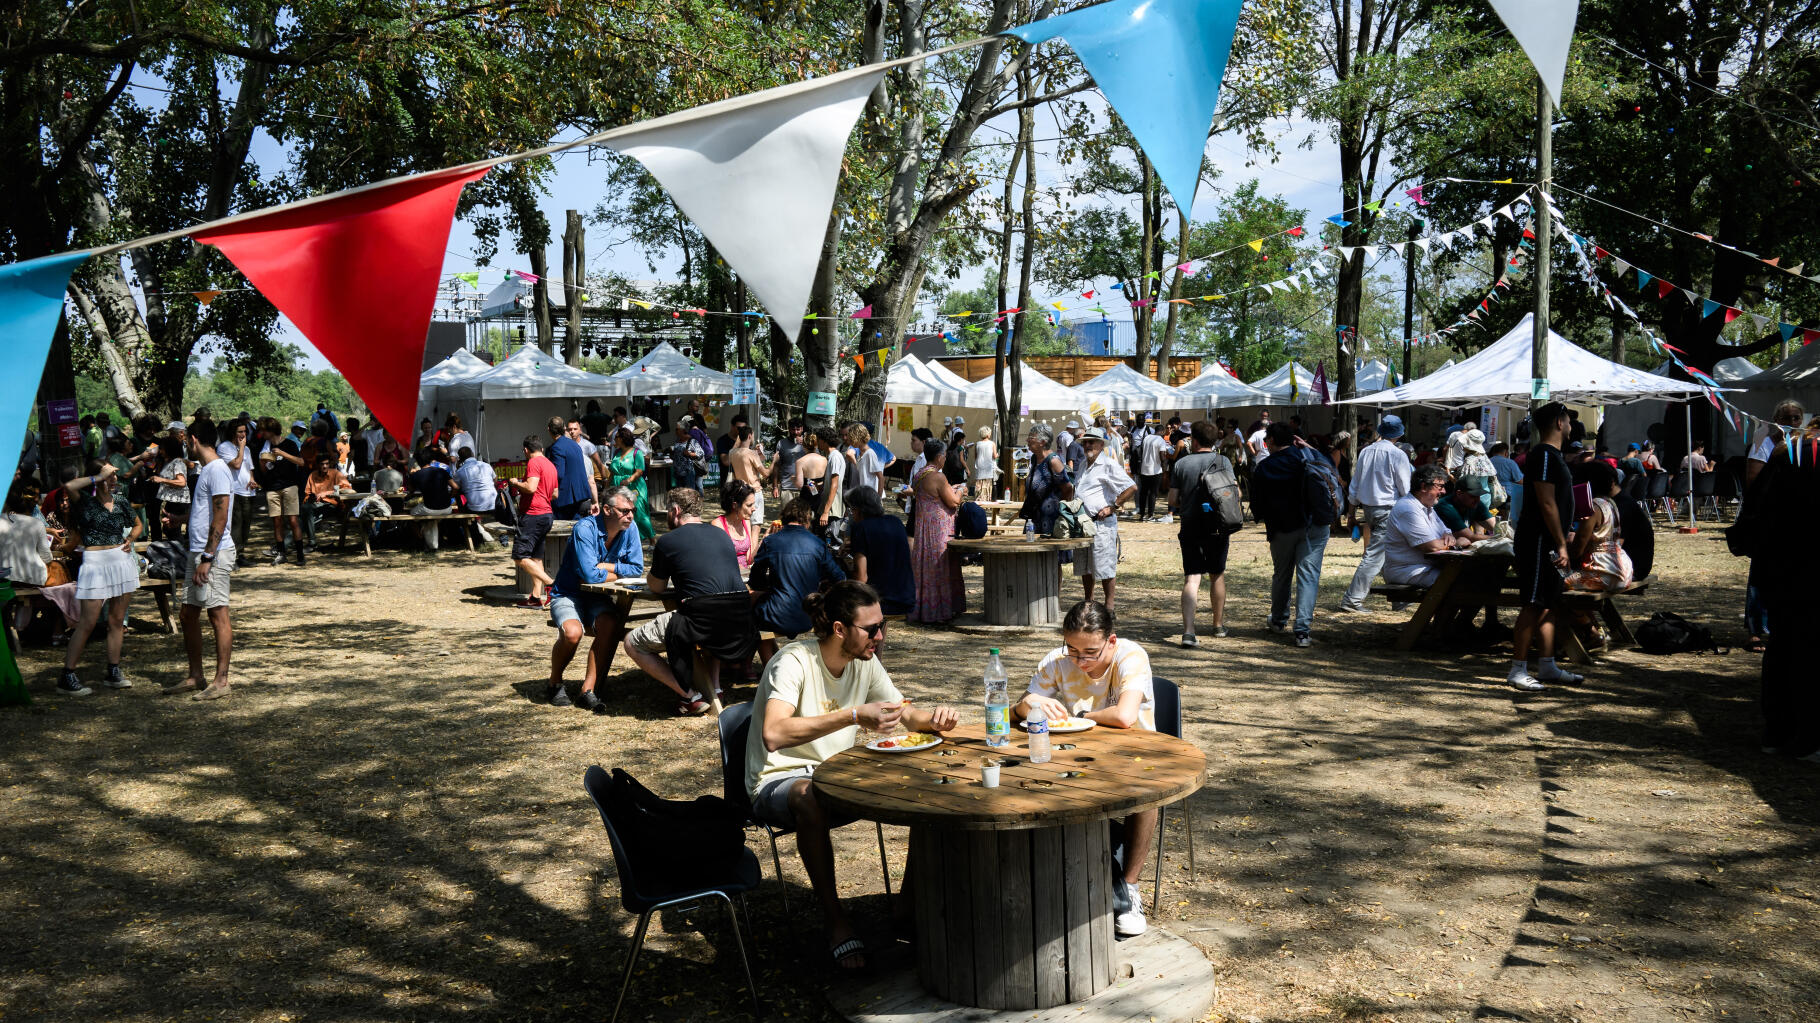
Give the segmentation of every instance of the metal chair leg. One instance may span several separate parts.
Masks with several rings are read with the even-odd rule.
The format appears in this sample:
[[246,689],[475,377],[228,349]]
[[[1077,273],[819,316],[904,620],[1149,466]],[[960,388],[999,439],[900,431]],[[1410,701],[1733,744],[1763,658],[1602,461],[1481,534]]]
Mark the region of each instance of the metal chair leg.
[[628,955],[621,988],[609,1023],[615,1023],[619,1014],[628,989],[638,955],[644,941],[652,911],[648,909],[640,915],[637,926],[633,945]]
[[782,892],[784,912],[787,916],[789,911],[788,900],[788,887],[784,880],[781,869],[781,860],[779,855],[775,832],[767,828],[766,831],[770,841],[776,875]]
[[881,857],[881,869],[883,876],[885,892],[888,897],[892,894],[892,889],[885,843],[882,828],[882,823],[874,821],[877,831],[879,849]]
[[760,1011],[755,982],[743,938],[740,915],[732,900],[724,892],[719,893],[726,904],[733,921],[736,945],[740,953],[752,1000],[754,1019],[758,1018]]
[[1158,810],[1158,825],[1154,841],[1155,849],[1155,865],[1151,916],[1156,916],[1160,904],[1160,890],[1163,873],[1163,850],[1167,819],[1165,807]]
[[1196,873],[1195,858],[1194,820],[1191,806],[1185,801],[1183,804],[1189,856],[1189,864],[1190,880],[1194,879]]

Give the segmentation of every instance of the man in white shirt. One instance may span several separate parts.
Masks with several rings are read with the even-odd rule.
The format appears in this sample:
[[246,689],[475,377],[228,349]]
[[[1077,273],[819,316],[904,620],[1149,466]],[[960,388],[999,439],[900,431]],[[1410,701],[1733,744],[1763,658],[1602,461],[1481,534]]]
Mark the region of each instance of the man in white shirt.
[[1397,500],[1386,523],[1383,574],[1388,583],[1431,587],[1439,578],[1442,569],[1427,557],[1432,553],[1470,545],[1471,541],[1456,537],[1434,509],[1446,489],[1446,470],[1431,464],[1415,470],[1410,481],[1410,492]]
[[1476,420],[1467,420],[1457,429],[1453,429],[1447,434],[1443,456],[1443,467],[1450,473],[1457,473],[1463,465],[1466,457],[1466,441],[1469,435],[1477,431],[1478,427]]
[[370,428],[362,431],[359,436],[359,442],[365,445],[365,459],[367,466],[376,471],[379,467],[377,461],[380,450],[385,440],[386,432],[376,419]]
[[[1170,443],[1154,430],[1146,430],[1142,439],[1137,442],[1135,457],[1138,476],[1138,492],[1135,518],[1140,521],[1150,518],[1156,498],[1164,493],[1171,451]],[[1167,515],[1161,521],[1168,521]]]
[[1339,606],[1342,612],[1360,612],[1374,580],[1386,562],[1385,529],[1394,504],[1410,492],[1411,461],[1395,442],[1402,437],[1405,428],[1399,417],[1386,414],[1378,425],[1378,440],[1365,446],[1355,461],[1349,494],[1353,520],[1365,531],[1366,550]]
[[1082,503],[1083,511],[1094,520],[1095,528],[1092,547],[1087,551],[1075,551],[1075,574],[1083,580],[1086,600],[1092,600],[1094,579],[1101,579],[1104,593],[1103,603],[1110,609],[1114,606],[1114,586],[1119,556],[1117,507],[1136,493],[1136,484],[1111,452],[1104,431],[1096,427],[1087,430],[1080,439],[1086,457],[1075,481],[1075,495]]
[[[166,694],[198,689],[195,700],[213,700],[228,696],[232,632],[229,608],[229,577],[235,566],[237,549],[228,527],[231,521],[235,476],[217,453],[218,434],[212,421],[198,421],[192,424],[188,437],[190,459],[201,467],[191,501],[188,534],[188,567],[182,593],[182,623],[190,674],[178,684],[165,687]],[[199,616],[206,609],[215,637],[216,664],[213,680],[205,686]]]
[[1261,416],[1254,431],[1247,437],[1246,444],[1247,450],[1254,465],[1268,458],[1270,454],[1266,441],[1266,436],[1268,429],[1271,424],[1267,410]]
[[[467,511],[484,515],[490,515],[507,525],[515,524],[501,514],[503,509],[498,500],[496,473],[490,464],[475,457],[471,448],[463,446],[457,453],[460,463],[452,474],[463,493]],[[496,538],[476,520],[475,526],[484,542],[497,542]]]
[[1748,452],[1744,470],[1746,487],[1753,482],[1773,455],[1775,450],[1790,432],[1797,431],[1802,424],[1805,414],[1804,408],[1799,401],[1788,400],[1780,403],[1775,409],[1771,420]]
[[796,829],[798,851],[822,910],[833,957],[843,971],[863,969],[866,950],[841,904],[836,883],[830,831],[849,821],[821,802],[811,781],[814,771],[831,756],[854,747],[860,727],[883,734],[901,723],[911,732],[944,732],[957,726],[959,716],[949,707],[908,707],[875,655],[883,641],[885,622],[877,593],[865,584],[848,579],[806,600],[815,638],[788,644],[767,664],[755,695],[745,758],[745,778],[754,816],[775,827]]
[[220,439],[216,447],[217,455],[223,460],[234,477],[234,484],[230,533],[237,547],[246,544],[252,511],[251,502],[255,492],[253,481],[253,464],[256,456],[247,447],[252,440],[251,424],[237,419],[218,426]]

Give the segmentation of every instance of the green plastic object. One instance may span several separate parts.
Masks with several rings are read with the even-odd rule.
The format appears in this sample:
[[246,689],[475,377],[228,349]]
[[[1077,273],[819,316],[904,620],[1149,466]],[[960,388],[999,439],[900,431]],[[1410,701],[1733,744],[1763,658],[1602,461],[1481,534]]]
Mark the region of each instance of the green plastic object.
[[[0,628],[0,706],[28,706],[32,701],[30,693],[25,684],[10,646],[5,637],[5,630]],[[0,609],[15,599],[16,595],[9,582],[0,581]]]

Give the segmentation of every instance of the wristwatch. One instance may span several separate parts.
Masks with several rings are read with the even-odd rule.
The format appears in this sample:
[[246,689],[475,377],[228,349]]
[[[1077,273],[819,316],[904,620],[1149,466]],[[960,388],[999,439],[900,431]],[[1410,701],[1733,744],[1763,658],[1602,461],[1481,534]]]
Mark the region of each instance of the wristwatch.
[[211,563],[216,559],[214,554],[206,552],[203,552],[198,555],[198,562]]

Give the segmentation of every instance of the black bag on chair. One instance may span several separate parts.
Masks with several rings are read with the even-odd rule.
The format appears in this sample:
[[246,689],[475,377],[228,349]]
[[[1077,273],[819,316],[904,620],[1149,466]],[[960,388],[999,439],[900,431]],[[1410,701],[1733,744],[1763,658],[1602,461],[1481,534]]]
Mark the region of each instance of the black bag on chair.
[[161,540],[148,544],[144,555],[147,562],[146,575],[151,578],[159,579],[182,580],[188,571],[188,554],[185,544],[177,541]]
[[667,800],[654,794],[622,769],[614,768],[606,797],[616,817],[622,812],[644,825],[626,829],[622,837],[632,858],[641,865],[657,865],[655,880],[663,889],[684,889],[693,886],[701,876],[721,876],[736,870],[745,850],[744,815],[718,795],[705,795],[691,801]]

